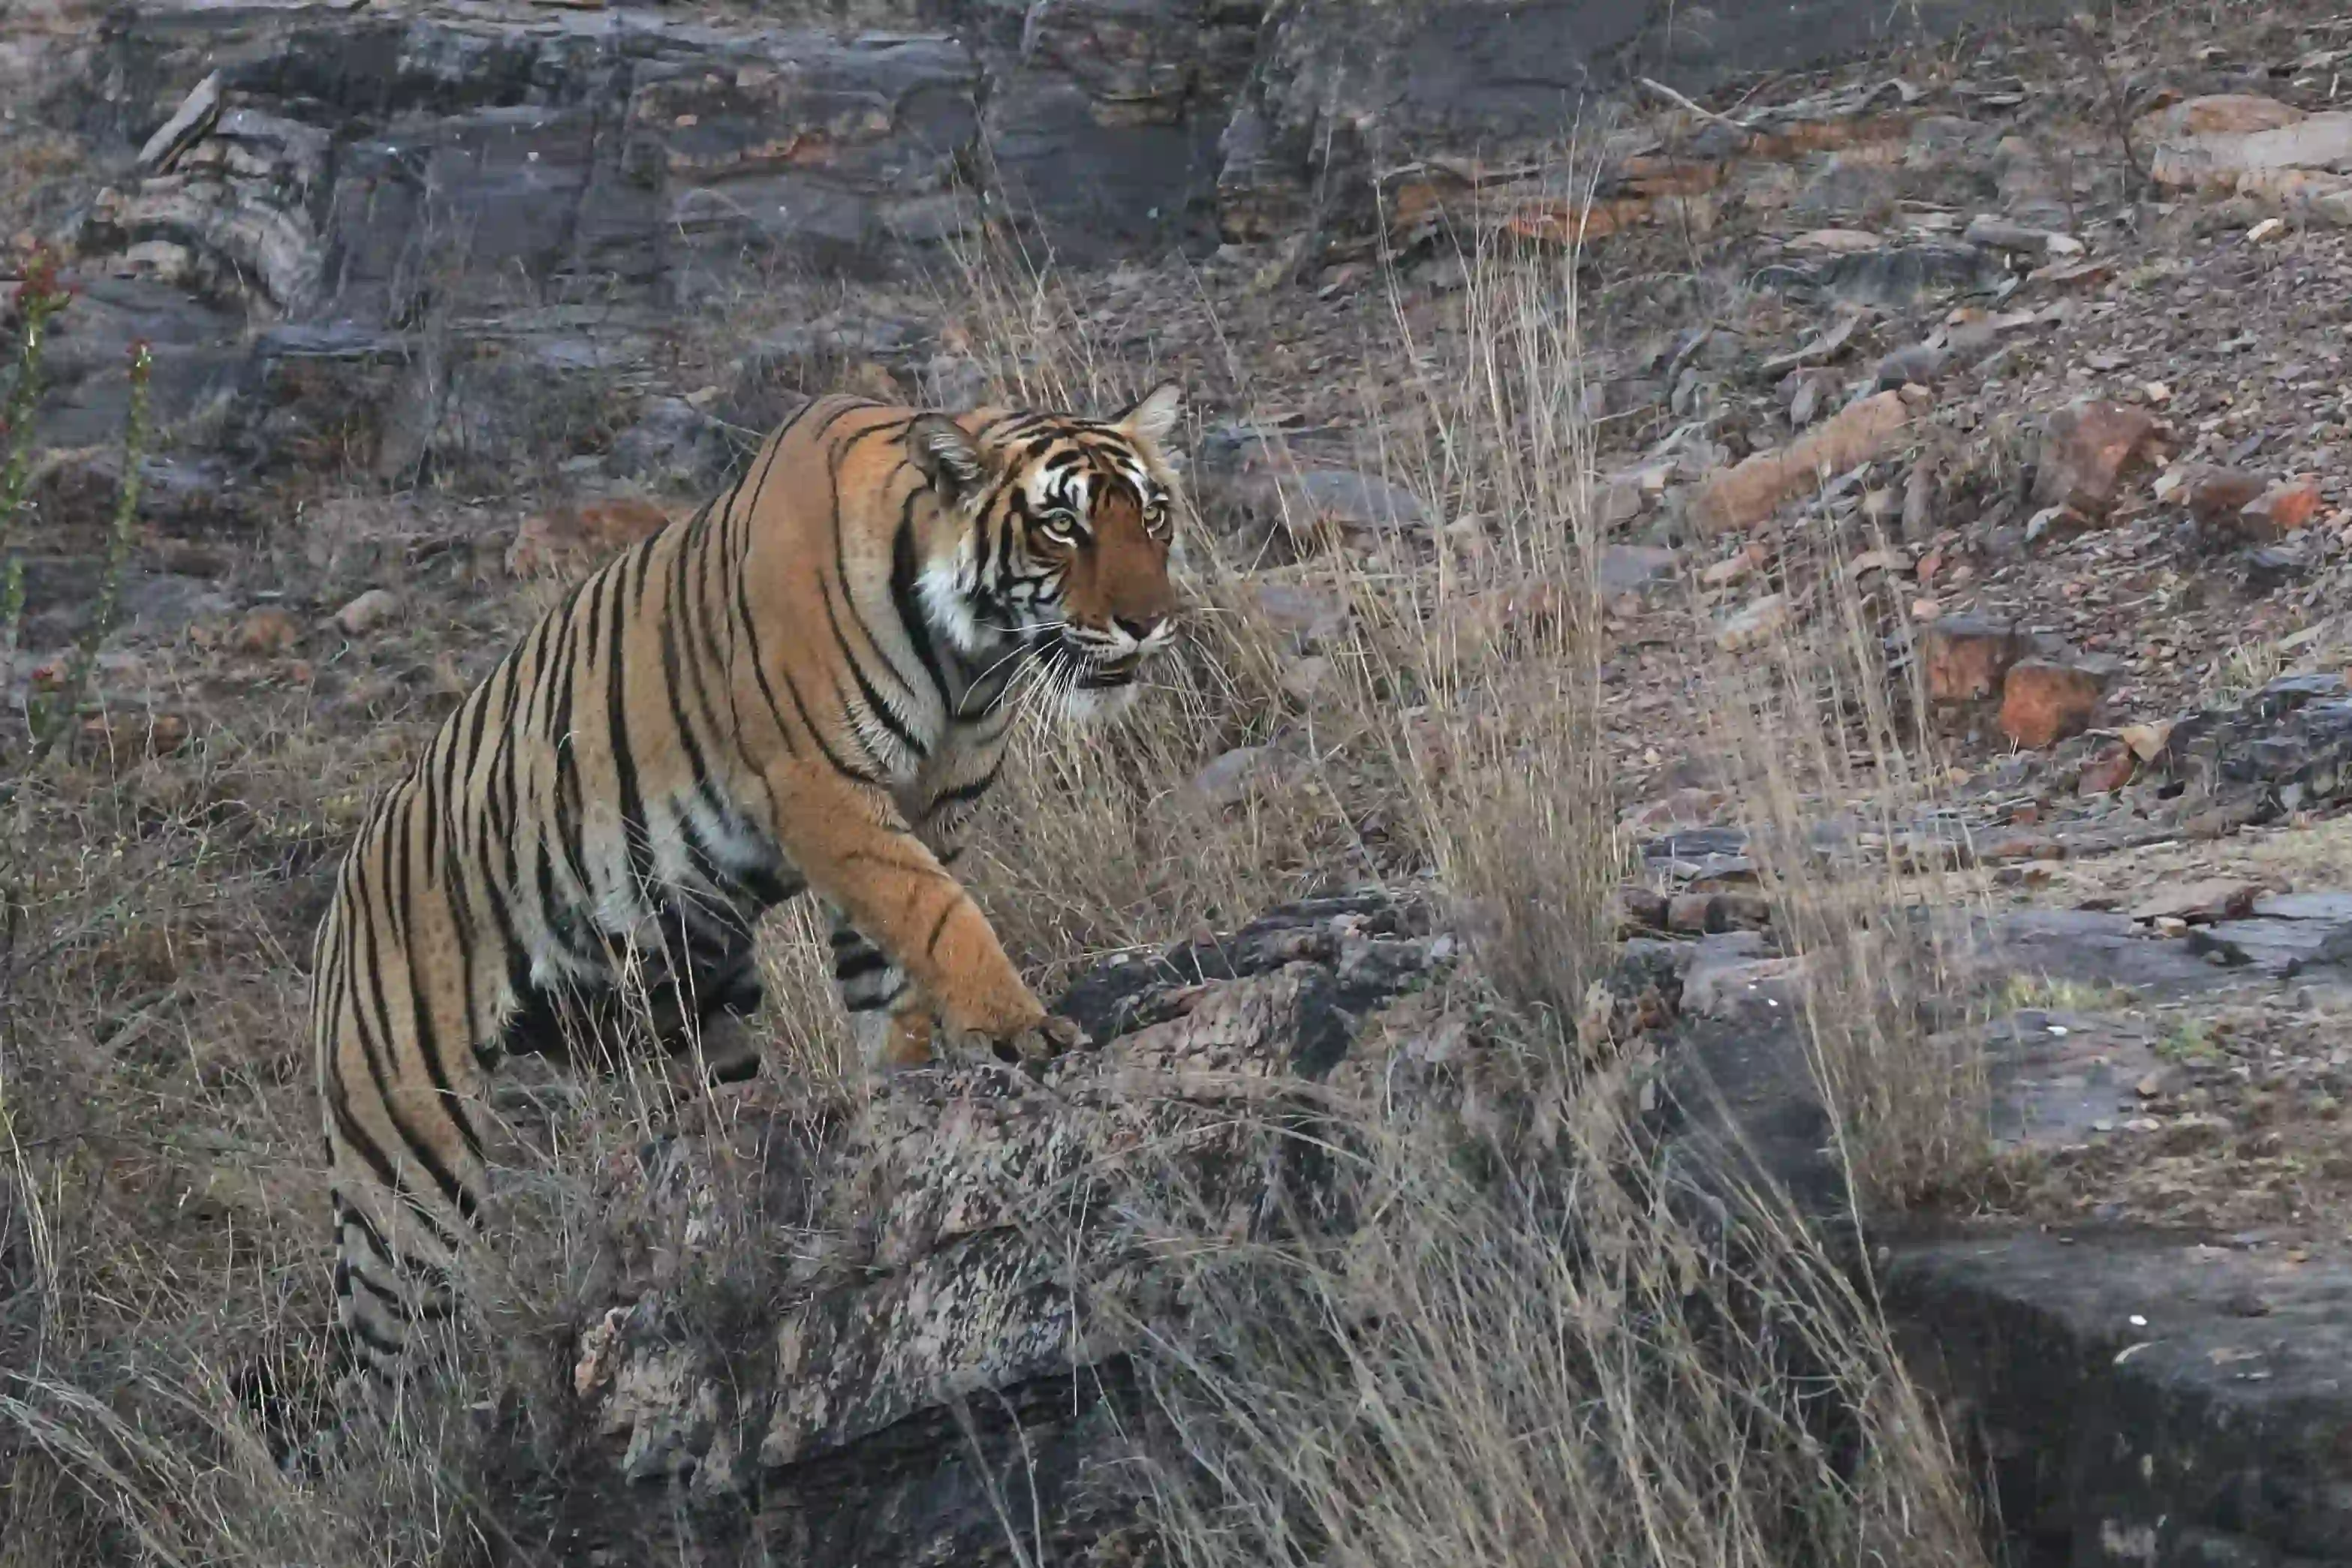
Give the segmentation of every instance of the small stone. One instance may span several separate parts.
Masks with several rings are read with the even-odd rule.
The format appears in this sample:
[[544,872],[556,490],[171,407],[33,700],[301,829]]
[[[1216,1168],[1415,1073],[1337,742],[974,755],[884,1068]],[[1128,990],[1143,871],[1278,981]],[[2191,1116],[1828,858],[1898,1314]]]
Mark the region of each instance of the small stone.
[[2352,228],[2352,186],[2322,193],[2312,198],[2305,209],[2308,215],[2315,221],[2334,227]]
[[2043,834],[2026,831],[2010,831],[1989,840],[1978,846],[1977,856],[1981,862],[1996,864],[2008,862],[2038,861],[2063,858],[2063,847]]
[[1937,473],[1932,458],[1923,455],[1914,463],[1906,477],[1901,509],[1900,525],[1903,538],[1915,542],[1925,538],[1934,528],[1937,497]]
[[2285,233],[2287,225],[2283,218],[2273,216],[2264,219],[2248,231],[2246,237],[2250,244],[2264,244]]
[[1307,706],[1329,681],[1333,668],[1332,661],[1324,655],[1309,655],[1285,662],[1279,679],[1283,692],[1301,707]]
[[2236,517],[2240,531],[2259,542],[2272,543],[2307,526],[2315,514],[2320,501],[2319,486],[2310,480],[2296,483],[2275,485],[2244,505]]
[[1704,586],[1710,589],[1727,588],[1745,580],[1763,564],[1763,553],[1759,547],[1751,545],[1725,559],[1712,563],[1700,572],[1700,580]]
[[2023,534],[2028,543],[2037,542],[2044,538],[2069,538],[2086,530],[2090,520],[2074,508],[2065,506],[2052,506],[2037,511],[2027,521]]
[[1297,476],[1297,491],[1307,516],[1292,521],[1306,531],[1321,525],[1362,531],[1391,531],[1427,526],[1427,515],[1420,501],[1409,493],[1375,477],[1348,470],[1328,469],[1309,471]]
[[[1563,608],[1562,595],[1555,583],[1537,582],[1462,595],[1448,607],[1442,622],[1456,658],[1498,650],[1512,645],[1515,640],[1559,624]],[[1641,607],[1637,598],[1631,609],[1637,614]]]
[[1671,585],[1678,569],[1680,554],[1670,548],[1612,544],[1602,548],[1598,564],[1598,584],[1604,594],[1646,593]]
[[1258,586],[1255,593],[1260,613],[1276,631],[1311,643],[1332,637],[1346,627],[1350,611],[1345,598],[1336,591],[1287,583],[1268,583]]
[[1816,375],[1802,378],[1790,400],[1789,416],[1792,427],[1801,429],[1811,423],[1819,412],[1825,392],[1823,379]]
[[2110,744],[2084,763],[2077,779],[2078,792],[2085,794],[2110,793],[2128,786],[2137,770],[2138,759],[2128,745],[2119,740]]
[[237,626],[231,638],[232,646],[237,653],[257,656],[271,656],[291,652],[299,643],[302,635],[299,625],[289,612],[275,607],[263,607],[249,612]]
[[1982,701],[2002,690],[2003,681],[2012,664],[2028,652],[2029,640],[2009,623],[1976,615],[1958,615],[1936,620],[1918,638],[1926,691],[1930,703],[1949,706]]
[[1948,362],[1948,355],[1942,350],[1923,344],[1915,344],[1885,356],[1879,362],[1875,375],[1876,386],[1882,390],[1898,390],[1907,384],[1930,385],[1941,375]]
[[1843,228],[1822,228],[1792,235],[1787,242],[1791,248],[1816,250],[1834,254],[1859,254],[1877,250],[1884,243],[1878,235],[1864,231]]
[[2248,591],[2258,595],[2266,595],[2307,573],[2311,563],[2305,556],[2292,549],[2266,545],[2250,552],[2245,559],[2245,579]]
[[334,617],[335,626],[348,637],[364,636],[398,618],[404,610],[400,597],[389,590],[378,588],[364,592],[342,607]]
[[1786,595],[1776,593],[1763,596],[1719,621],[1716,632],[1717,643],[1727,652],[1742,652],[1763,645],[1788,627],[1791,607]]
[[2003,681],[2000,727],[2017,744],[2035,750],[2086,731],[2095,716],[2104,685],[2097,675],[2080,667],[2045,659],[2020,659],[2009,668]]
[[2102,518],[2113,508],[2124,485],[2148,464],[2158,426],[2154,417],[2144,411],[2102,400],[2082,400],[2049,415],[2037,457],[2033,497],[2038,506],[2067,506],[2088,518]]
[[1273,746],[1261,745],[1235,748],[1214,758],[1194,775],[1189,785],[1197,797],[1211,806],[1226,806],[1245,800],[1257,786],[1285,783],[1300,769],[1299,758]]
[[2173,721],[2167,720],[2151,723],[2125,726],[2117,734],[2138,759],[2144,762],[2153,762],[2162,754],[2168,741],[2173,727]]
[[2263,476],[2241,469],[2201,464],[2190,466],[2181,474],[2179,490],[2190,513],[2203,525],[2218,526],[2229,523],[2242,507],[2263,493],[2269,483]]
[[96,715],[84,721],[79,729],[83,747],[105,758],[113,770],[124,770],[148,759],[171,756],[185,747],[193,731],[187,719],[180,715],[164,713],[144,715],[127,713]]
[[2069,236],[2007,221],[1989,214],[1978,214],[1966,227],[1961,237],[1967,243],[2003,252],[2022,255],[2064,256],[2080,254],[2084,246]]
[[2265,889],[2262,883],[2238,878],[2219,877],[2202,879],[2169,887],[2131,909],[2130,917],[2137,922],[2160,925],[2168,921],[2185,925],[2245,918]]

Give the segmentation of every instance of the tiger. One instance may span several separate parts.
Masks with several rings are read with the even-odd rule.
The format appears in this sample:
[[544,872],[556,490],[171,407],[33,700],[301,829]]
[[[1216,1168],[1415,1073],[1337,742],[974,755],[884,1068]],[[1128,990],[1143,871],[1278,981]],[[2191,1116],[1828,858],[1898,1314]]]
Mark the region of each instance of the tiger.
[[1125,708],[1179,622],[1170,564],[1178,498],[1169,438],[1182,411],[1171,382],[1110,419],[987,408],[954,414],[838,394],[814,401],[764,442],[732,486],[589,574],[541,619],[445,719],[406,774],[370,807],[341,870],[314,946],[309,1024],[325,1138],[337,1325],[361,1382],[397,1383],[415,1324],[450,1315],[459,1260],[478,1234],[490,1158],[484,1094],[501,1061],[527,1051],[564,1060],[573,1040],[605,1038],[625,1013],[673,1053],[690,1048],[715,1078],[757,1072],[744,1022],[763,1001],[752,944],[761,914],[804,893],[824,903],[834,979],[862,1054],[882,1071],[983,1046],[1009,1061],[1035,1060],[1087,1043],[1079,1027],[1040,1004],[953,869],[1024,708],[1085,723]]

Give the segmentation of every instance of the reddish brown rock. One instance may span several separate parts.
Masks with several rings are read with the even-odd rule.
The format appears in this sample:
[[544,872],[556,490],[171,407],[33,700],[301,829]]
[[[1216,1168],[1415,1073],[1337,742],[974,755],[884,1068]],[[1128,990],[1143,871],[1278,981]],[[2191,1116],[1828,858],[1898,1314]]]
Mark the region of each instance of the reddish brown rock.
[[147,759],[172,756],[188,744],[192,731],[186,717],[172,713],[143,714],[125,712],[99,714],[84,720],[79,728],[85,752],[102,758],[111,769],[124,771]]
[[1981,862],[1992,864],[2027,861],[2044,861],[2063,858],[2063,847],[2044,834],[2028,831],[2010,831],[1979,845],[1977,857]]
[[509,570],[517,577],[583,570],[658,530],[670,520],[668,514],[651,501],[640,497],[618,497],[578,506],[556,507],[530,517],[520,526],[505,557]]
[[238,625],[232,636],[232,644],[236,652],[249,655],[268,656],[290,652],[300,641],[301,630],[295,619],[284,610],[273,607],[254,610]]
[[2137,774],[2139,760],[2129,743],[2116,739],[2084,764],[2077,779],[2078,792],[2087,794],[2108,793],[2126,788]]
[[2083,400],[2056,412],[2047,421],[2038,455],[2033,497],[2038,506],[2069,507],[2089,519],[2102,518],[2112,509],[2126,486],[2149,465],[2159,425],[2154,417],[2144,411],[2100,400]]
[[2264,543],[2273,542],[2307,526],[2315,515],[2321,497],[2315,482],[2305,481],[2273,486],[2243,506],[2236,517],[2237,528],[2249,538]]
[[2026,653],[2031,643],[2013,625],[1974,614],[1938,618],[1917,633],[1925,691],[1931,704],[1949,706],[1982,701],[2001,691],[2003,680],[2012,664]]
[[2241,469],[2202,464],[2192,466],[2183,476],[2182,494],[2187,507],[2199,522],[2210,526],[2228,525],[2243,507],[2263,494],[2269,485],[2264,476]]
[[1704,536],[1748,526],[1770,515],[1780,505],[1820,486],[1823,475],[1842,473],[1878,456],[1907,432],[1913,412],[1900,392],[1890,391],[1860,400],[1780,448],[1756,453],[1730,469],[1717,471],[1702,483],[1690,504],[1690,520]]
[[2031,748],[2043,748],[2087,730],[2096,716],[2103,683],[2091,672],[2053,660],[2031,658],[2019,660],[2009,668],[2003,682],[2000,724],[2004,733],[2020,745]]

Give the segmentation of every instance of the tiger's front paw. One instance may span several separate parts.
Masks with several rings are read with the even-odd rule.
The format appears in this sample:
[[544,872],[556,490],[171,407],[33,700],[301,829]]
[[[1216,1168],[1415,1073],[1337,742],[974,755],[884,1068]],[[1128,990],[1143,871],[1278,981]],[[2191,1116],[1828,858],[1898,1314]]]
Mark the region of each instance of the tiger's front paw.
[[1083,1028],[1073,1019],[1048,1013],[1010,1033],[977,1038],[997,1060],[1009,1063],[1045,1061],[1092,1043]]

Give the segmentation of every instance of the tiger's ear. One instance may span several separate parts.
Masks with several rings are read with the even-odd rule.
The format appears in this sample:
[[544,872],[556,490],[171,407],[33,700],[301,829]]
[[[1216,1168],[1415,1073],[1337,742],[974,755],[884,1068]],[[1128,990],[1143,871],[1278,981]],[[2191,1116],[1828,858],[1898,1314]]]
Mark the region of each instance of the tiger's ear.
[[944,414],[927,413],[918,416],[908,426],[904,439],[911,461],[942,499],[954,506],[968,501],[987,476],[987,464],[980,446],[961,426]]
[[1122,433],[1157,453],[1162,450],[1166,437],[1171,433],[1182,411],[1182,391],[1177,382],[1170,382],[1160,384],[1118,417],[1115,424]]

